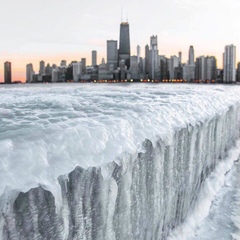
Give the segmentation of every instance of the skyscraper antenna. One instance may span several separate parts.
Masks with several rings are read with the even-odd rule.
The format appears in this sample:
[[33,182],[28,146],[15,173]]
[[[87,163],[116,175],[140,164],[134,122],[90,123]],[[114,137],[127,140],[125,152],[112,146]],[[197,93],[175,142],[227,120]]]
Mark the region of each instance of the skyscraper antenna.
[[126,22],[128,22],[128,10],[126,13]]

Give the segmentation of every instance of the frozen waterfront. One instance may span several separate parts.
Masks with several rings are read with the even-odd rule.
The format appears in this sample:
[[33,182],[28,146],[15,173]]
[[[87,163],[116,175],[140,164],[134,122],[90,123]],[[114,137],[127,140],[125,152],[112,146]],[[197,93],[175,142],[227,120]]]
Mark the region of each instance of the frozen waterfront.
[[208,216],[200,225],[196,232],[196,235],[191,239],[200,240],[210,240],[214,239],[223,240],[233,239],[240,240],[240,180],[240,161],[234,163],[234,167],[228,172],[225,179],[223,188],[219,191],[215,198],[213,202]]
[[188,240],[210,240],[214,239],[227,240],[239,240],[240,234],[240,194],[240,184],[239,180],[240,168],[240,163],[238,158],[240,150],[240,141],[238,141],[237,146],[230,150],[227,158],[219,164],[206,181],[199,194],[199,198],[195,207],[191,209],[184,223],[182,224],[170,234],[169,240],[175,239]]
[[[214,192],[210,199],[204,192],[205,187],[214,172],[223,163],[227,163],[226,168],[215,175],[221,179],[231,167],[233,162],[238,158],[239,151],[235,150],[233,156],[225,162],[230,149],[234,147],[239,136],[240,122],[240,102],[238,86],[139,84],[111,85],[84,84],[0,86],[0,197],[0,236],[4,239],[146,239],[165,239],[171,230],[182,224],[194,208],[197,202],[205,201],[204,196],[211,202],[216,197]],[[204,226],[197,231],[198,223],[190,229],[200,237],[204,231]],[[240,216],[236,216],[235,224]],[[199,200],[198,195],[203,192]]]

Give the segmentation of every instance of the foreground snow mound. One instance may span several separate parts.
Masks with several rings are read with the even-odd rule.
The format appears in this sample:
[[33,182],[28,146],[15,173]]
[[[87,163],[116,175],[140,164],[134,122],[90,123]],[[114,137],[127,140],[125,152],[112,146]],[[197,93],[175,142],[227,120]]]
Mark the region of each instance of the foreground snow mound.
[[4,239],[151,239],[164,239],[169,231],[184,221],[189,208],[193,207],[202,184],[218,163],[224,158],[239,136],[240,111],[239,90],[232,87],[225,88],[221,87],[178,85],[111,85],[73,85],[34,86],[13,88],[0,88],[1,97],[0,102],[0,195],[0,236]]

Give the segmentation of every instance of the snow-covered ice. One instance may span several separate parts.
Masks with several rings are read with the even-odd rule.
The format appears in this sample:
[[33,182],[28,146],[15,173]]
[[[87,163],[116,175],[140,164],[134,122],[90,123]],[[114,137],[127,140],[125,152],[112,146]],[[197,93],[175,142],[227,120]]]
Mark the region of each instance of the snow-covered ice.
[[[107,85],[103,84],[50,84],[44,85],[0,86],[0,202],[2,217],[0,214],[0,229],[3,239],[49,239],[53,236],[61,239],[164,239],[170,231],[184,221],[190,209],[194,206],[202,184],[221,161],[227,157],[228,150],[233,147],[239,136],[240,122],[240,90],[239,86],[200,85],[122,84]],[[43,213],[49,220],[44,220],[50,229],[45,231],[39,220]]]

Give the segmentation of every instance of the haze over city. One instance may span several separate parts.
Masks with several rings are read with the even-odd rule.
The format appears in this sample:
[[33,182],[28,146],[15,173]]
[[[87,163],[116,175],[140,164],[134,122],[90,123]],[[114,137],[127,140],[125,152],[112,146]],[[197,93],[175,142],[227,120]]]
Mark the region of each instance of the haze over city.
[[[225,45],[234,44],[237,48],[237,52],[240,45],[240,34],[237,30],[240,26],[240,18],[239,14],[240,4],[237,0],[223,1],[212,0],[208,1],[173,0],[151,1],[151,5],[143,1],[114,1],[110,3],[105,0],[101,1],[79,1],[75,0],[65,1],[61,0],[41,1],[37,0],[33,1],[27,0],[20,1],[12,0],[0,3],[0,25],[1,29],[0,60],[0,81],[3,82],[3,62],[8,61],[12,62],[12,74],[14,80],[26,81],[26,64],[32,62],[37,72],[40,60],[54,64],[59,64],[62,59],[66,59],[69,64],[73,59],[78,61],[84,56],[87,60],[87,64],[91,64],[91,50],[98,50],[98,64],[102,58],[106,58],[106,41],[112,39],[119,40],[119,27],[122,20],[128,20],[130,26],[131,48],[131,54],[136,54],[136,48],[139,44],[142,49],[142,56],[144,56],[144,45],[149,44],[150,38],[153,34],[158,36],[159,53],[168,57],[182,51],[182,61],[187,62],[189,46],[194,45],[195,56],[206,55],[216,56],[218,67],[222,67],[222,55]],[[237,61],[240,61],[237,54]]]

